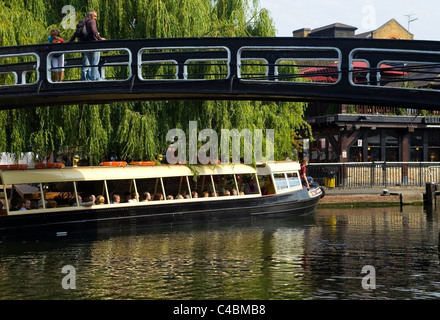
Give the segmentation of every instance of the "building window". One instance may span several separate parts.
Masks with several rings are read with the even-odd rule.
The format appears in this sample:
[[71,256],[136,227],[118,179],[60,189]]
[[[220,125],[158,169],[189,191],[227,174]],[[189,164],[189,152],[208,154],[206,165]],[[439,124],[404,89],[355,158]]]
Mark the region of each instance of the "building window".
[[320,138],[312,143],[311,154],[311,159],[318,162],[321,161],[325,161],[327,158],[326,153],[327,155],[326,144],[326,139],[324,138]]
[[410,161],[415,162],[423,161],[423,134],[421,131],[417,130],[416,131],[412,136],[411,134],[410,145]]
[[361,147],[351,147],[350,150],[350,161],[353,162],[362,162],[363,156],[363,148]]
[[368,161],[372,162],[375,161],[381,161],[381,144],[380,133],[378,132],[371,132],[370,134],[369,132],[368,142],[368,146],[367,151],[368,149],[367,157],[368,155]]
[[386,148],[385,153],[385,160],[388,161],[395,162],[399,161],[399,140],[398,136],[392,135],[388,135],[388,133],[385,139]]
[[428,161],[432,162],[436,162],[440,161],[440,148],[438,147],[428,148]]
[[429,132],[428,137],[428,157],[427,161],[434,162],[440,161],[440,147],[438,143],[438,142],[440,138],[440,131],[435,131],[437,132]]

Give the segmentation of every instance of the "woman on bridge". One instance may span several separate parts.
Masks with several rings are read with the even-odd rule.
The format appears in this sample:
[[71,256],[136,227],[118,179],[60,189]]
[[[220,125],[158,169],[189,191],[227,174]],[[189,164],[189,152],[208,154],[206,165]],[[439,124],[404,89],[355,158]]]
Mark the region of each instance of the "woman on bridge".
[[[64,54],[60,53],[59,53],[52,55],[51,59],[52,65],[52,69],[54,74],[55,82],[59,82],[63,81],[64,75]],[[49,43],[57,43],[55,44],[63,43],[64,41],[60,36],[59,31],[56,29],[52,29],[48,38]]]

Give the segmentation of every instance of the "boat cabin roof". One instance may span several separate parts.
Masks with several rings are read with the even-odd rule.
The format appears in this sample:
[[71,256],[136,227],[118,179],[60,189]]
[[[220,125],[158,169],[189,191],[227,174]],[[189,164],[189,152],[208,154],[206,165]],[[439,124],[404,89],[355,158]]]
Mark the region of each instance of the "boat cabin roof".
[[6,185],[11,184],[22,184],[47,183],[73,181],[90,181],[109,180],[140,179],[165,177],[193,176],[195,172],[200,175],[256,174],[261,175],[268,175],[278,172],[289,172],[299,170],[301,166],[296,162],[284,162],[275,162],[259,165],[256,170],[252,165],[238,164],[198,165],[189,166],[183,165],[134,166],[118,167],[92,166],[88,167],[72,167],[53,169],[6,170],[0,172],[1,182]]
[[272,162],[264,164],[260,166],[258,166],[257,170],[257,174],[260,175],[269,175],[273,173],[289,172],[296,171],[300,170],[300,165],[298,162],[286,161],[283,161],[279,162]]
[[256,169],[251,166],[242,164],[221,164],[217,165],[195,165],[190,167],[185,165],[169,165],[147,166],[106,167],[97,166],[83,167],[71,167],[55,169],[42,169],[14,170],[0,171],[3,184],[24,184],[61,182],[72,181],[87,181],[110,180],[137,179],[167,177],[193,176],[196,171],[198,175],[216,175],[239,174],[252,174],[256,173]]

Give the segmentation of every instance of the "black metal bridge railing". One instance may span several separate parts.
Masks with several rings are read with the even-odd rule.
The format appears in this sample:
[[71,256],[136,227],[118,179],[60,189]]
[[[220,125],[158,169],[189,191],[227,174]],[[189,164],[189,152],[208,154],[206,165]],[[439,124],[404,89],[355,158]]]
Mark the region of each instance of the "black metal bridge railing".
[[[370,105],[386,105],[426,109],[436,109],[439,103],[440,91],[440,42],[425,41],[358,39],[270,38],[184,38],[180,39],[151,39],[115,40],[83,43],[43,44],[0,48],[0,109],[28,106],[87,103],[101,103],[136,100],[173,100],[198,99],[318,101]],[[100,79],[92,82],[81,80],[82,54],[93,51],[100,53],[99,67]],[[65,61],[63,82],[56,82],[53,73],[61,70],[52,66],[52,57],[63,53]]]

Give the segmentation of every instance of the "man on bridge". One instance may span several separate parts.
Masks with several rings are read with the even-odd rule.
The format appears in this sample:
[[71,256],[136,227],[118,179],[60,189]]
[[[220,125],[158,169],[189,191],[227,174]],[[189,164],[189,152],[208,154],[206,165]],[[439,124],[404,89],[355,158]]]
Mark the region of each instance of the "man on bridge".
[[[79,22],[77,26],[76,30],[69,41],[75,41],[76,37],[81,42],[95,41],[99,41],[106,40],[105,38],[101,37],[97,29],[96,23],[97,17],[97,12],[93,10],[88,12],[87,17]],[[84,52],[82,58],[82,67],[81,80],[84,81],[88,80],[93,81],[100,80],[101,78],[98,68],[100,57],[100,51],[92,51],[90,52]]]

